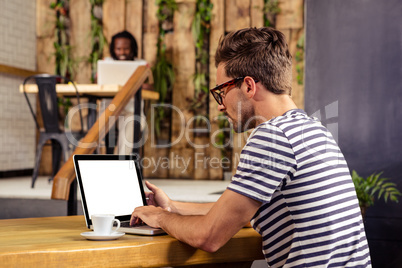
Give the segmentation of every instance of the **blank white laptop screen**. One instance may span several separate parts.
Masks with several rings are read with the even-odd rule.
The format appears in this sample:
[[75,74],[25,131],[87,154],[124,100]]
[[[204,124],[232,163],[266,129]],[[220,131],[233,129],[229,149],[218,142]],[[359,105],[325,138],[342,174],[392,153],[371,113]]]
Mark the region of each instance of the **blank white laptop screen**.
[[91,215],[96,214],[112,214],[121,221],[120,231],[132,234],[151,235],[166,234],[161,228],[154,228],[145,225],[137,226],[129,226],[131,215],[136,207],[146,205],[145,193],[143,187],[139,164],[135,157],[131,155],[108,155],[90,154],[88,155],[74,155],[73,160],[81,195],[81,199],[87,227],[91,228],[92,224]]
[[89,217],[94,214],[114,214],[115,216],[130,215],[136,207],[144,205],[141,191],[137,177],[138,177],[135,165],[134,160],[121,160],[117,161],[103,160],[78,160],[81,175],[82,185],[84,189],[87,208]]
[[97,84],[102,85],[113,84],[124,85],[138,67],[145,65],[148,63],[144,60],[127,61],[113,60],[98,60],[97,65]]

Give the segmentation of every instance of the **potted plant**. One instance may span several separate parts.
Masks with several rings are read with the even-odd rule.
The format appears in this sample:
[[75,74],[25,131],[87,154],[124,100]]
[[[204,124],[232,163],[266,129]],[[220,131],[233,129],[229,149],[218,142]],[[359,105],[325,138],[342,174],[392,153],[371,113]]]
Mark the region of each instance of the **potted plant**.
[[401,194],[397,188],[395,183],[388,181],[388,178],[381,178],[382,172],[378,173],[374,173],[366,178],[360,177],[354,169],[352,172],[352,178],[356,191],[357,196],[361,210],[363,218],[365,218],[365,214],[368,207],[374,205],[374,200],[383,198],[386,203],[389,200],[398,203],[398,198]]

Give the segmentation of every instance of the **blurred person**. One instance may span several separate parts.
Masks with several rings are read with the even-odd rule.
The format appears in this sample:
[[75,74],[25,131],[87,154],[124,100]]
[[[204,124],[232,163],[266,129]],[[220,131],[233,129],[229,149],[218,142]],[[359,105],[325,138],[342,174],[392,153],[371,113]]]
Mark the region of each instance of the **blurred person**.
[[[134,97],[132,97],[120,115],[117,124],[118,132],[117,137],[116,147],[114,148],[109,144],[110,140],[115,140],[109,135],[105,136],[106,144],[106,150],[108,154],[112,153],[125,155],[132,153],[134,140],[133,138],[134,132]],[[138,53],[138,45],[133,35],[127,31],[122,31],[113,35],[110,43],[109,50],[111,57],[104,58],[107,60],[122,60],[133,61],[137,59]],[[141,99],[141,131],[143,131],[146,122],[143,108],[145,103]],[[101,104],[101,110],[103,110],[110,104],[111,100],[109,99],[104,99]]]
[[131,61],[136,59],[138,55],[138,46],[136,41],[132,34],[127,31],[123,31],[116,34],[112,37],[111,42],[109,49],[111,57],[115,60],[131,60]]

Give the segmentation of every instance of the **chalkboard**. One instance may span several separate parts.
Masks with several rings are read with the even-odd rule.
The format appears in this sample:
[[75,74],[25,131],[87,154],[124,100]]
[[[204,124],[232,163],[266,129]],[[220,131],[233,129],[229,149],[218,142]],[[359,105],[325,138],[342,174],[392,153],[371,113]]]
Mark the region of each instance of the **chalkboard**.
[[[334,135],[348,163],[350,170],[356,170],[361,176],[367,176],[372,173],[383,171],[384,177],[388,177],[398,184],[398,188],[402,191],[402,0],[306,0],[305,75],[305,108],[307,113],[317,115],[329,128]],[[374,267],[402,267],[402,205],[390,203],[378,202],[374,207],[369,208],[365,224]]]

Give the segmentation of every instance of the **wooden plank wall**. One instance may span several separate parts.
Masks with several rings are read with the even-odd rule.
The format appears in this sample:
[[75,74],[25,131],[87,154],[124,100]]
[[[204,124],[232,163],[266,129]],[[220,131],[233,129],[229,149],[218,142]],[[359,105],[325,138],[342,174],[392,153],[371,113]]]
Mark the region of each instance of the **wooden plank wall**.
[[[55,32],[55,18],[54,11],[49,8],[53,0],[37,0],[36,16],[37,16],[36,24],[37,54],[37,70],[42,73],[54,73],[55,69],[55,57],[52,56],[54,52],[54,47],[53,45],[56,39]],[[43,148],[41,161],[39,171],[40,169],[40,175],[48,175],[52,173],[52,169],[51,160],[52,162],[51,147],[49,146],[44,146]],[[37,116],[40,125],[44,125],[41,121],[41,116]],[[40,111],[38,100],[37,102],[37,111]],[[38,140],[39,135],[37,135]]]
[[[173,91],[172,104],[178,107],[184,114],[184,123],[178,113],[173,112],[171,124],[172,130],[171,141],[176,141],[184,128],[184,137],[170,148],[154,149],[150,133],[150,111],[147,116],[148,120],[147,141],[144,146],[143,152],[144,162],[144,177],[164,178],[207,179],[219,180],[223,178],[222,168],[215,161],[221,159],[221,150],[211,145],[216,141],[212,135],[219,129],[217,119],[219,115],[216,102],[212,97],[209,101],[209,117],[211,124],[210,137],[201,137],[195,136],[189,123],[194,114],[188,111],[186,97],[192,98],[194,94],[194,87],[192,83],[192,77],[195,72],[195,49],[191,31],[191,25],[196,6],[196,0],[176,0],[178,8],[174,16],[173,31],[166,33],[165,40],[168,57],[173,64],[176,77]],[[139,57],[148,61],[151,66],[155,65],[156,57],[156,46],[159,30],[156,15],[157,8],[153,1],[133,0],[118,0],[110,1],[106,0],[103,5],[103,31],[109,43],[113,34],[125,29],[131,32],[136,38],[139,48]],[[220,37],[227,32],[247,27],[262,27],[264,22],[262,8],[265,0],[210,0],[213,5],[210,33],[209,69],[210,73],[210,88],[216,84],[216,69],[214,63],[214,55]],[[85,61],[85,55],[89,55],[90,47],[89,33],[90,29],[90,8],[89,1],[70,0],[71,32],[71,40],[75,48],[73,55],[82,60],[76,80],[79,83],[87,83],[90,79],[90,65]],[[54,62],[49,61],[53,52],[52,44],[54,39],[52,24],[52,11],[48,11],[51,0],[37,0],[38,5],[38,70],[50,72],[54,70]],[[281,11],[277,16],[276,28],[284,32],[288,41],[291,53],[295,54],[297,41],[303,33],[303,0],[279,0],[279,7]],[[247,137],[247,134],[234,134],[233,140],[232,169],[236,168],[239,155]],[[293,86],[293,97],[296,103],[301,109],[304,105],[304,88],[294,79]],[[109,56],[108,46],[104,48],[104,56]],[[195,149],[192,144],[205,145]],[[294,77],[297,75],[294,67]],[[160,165],[155,166],[158,160]],[[207,161],[205,166],[203,160]]]

